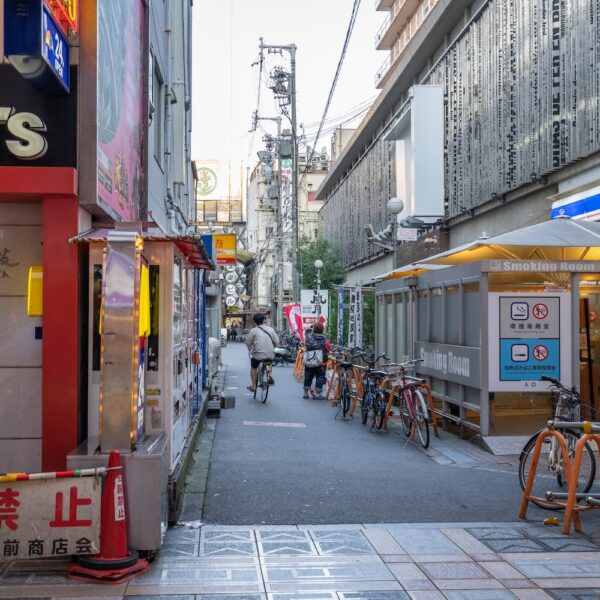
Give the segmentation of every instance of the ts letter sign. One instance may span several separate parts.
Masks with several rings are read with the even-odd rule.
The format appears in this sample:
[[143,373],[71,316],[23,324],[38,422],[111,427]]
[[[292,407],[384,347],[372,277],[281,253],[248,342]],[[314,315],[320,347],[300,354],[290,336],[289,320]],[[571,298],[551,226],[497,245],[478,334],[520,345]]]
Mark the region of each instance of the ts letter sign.
[[15,112],[14,107],[0,107],[0,126],[6,126],[8,131],[15,139],[6,139],[5,143],[10,153],[17,158],[24,160],[34,160],[43,157],[49,148],[45,137],[39,132],[46,132],[46,124],[36,115],[29,112]]

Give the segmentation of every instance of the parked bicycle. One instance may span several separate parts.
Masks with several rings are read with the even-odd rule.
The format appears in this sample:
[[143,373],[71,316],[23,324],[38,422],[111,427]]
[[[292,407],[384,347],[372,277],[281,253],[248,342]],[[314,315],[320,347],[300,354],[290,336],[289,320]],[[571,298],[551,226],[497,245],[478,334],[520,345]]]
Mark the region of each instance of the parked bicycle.
[[375,358],[369,357],[363,352],[358,355],[366,362],[366,366],[363,377],[363,397],[361,403],[361,411],[362,423],[365,425],[371,416],[371,428],[382,429],[385,421],[387,402],[387,398],[384,393],[384,382],[389,376],[388,371],[375,369],[377,364],[381,359],[389,360],[385,353]]
[[[554,436],[545,438],[540,455],[532,495],[544,498],[547,491],[558,492],[565,492],[567,488],[567,478],[564,467],[560,445]],[[566,387],[559,380],[543,375],[540,380],[551,382],[552,386],[554,410],[553,420],[560,422],[577,422],[581,420],[581,410],[583,405],[593,414],[593,407],[584,405],[580,396],[575,387]],[[596,472],[596,463],[593,449],[590,444],[586,443],[576,491],[584,493],[588,492],[593,484]],[[519,464],[519,481],[522,489],[525,489],[531,466],[535,444],[541,431],[537,431],[528,441],[521,452]],[[567,444],[569,457],[573,458],[577,442],[581,436],[581,431],[570,429],[559,429]],[[562,508],[532,501],[537,505],[548,510],[559,510]]]
[[414,359],[398,365],[399,380],[393,382],[388,394],[387,414],[390,415],[395,399],[398,409],[401,423],[406,436],[410,436],[414,429],[423,448],[428,448],[430,440],[429,427],[429,416],[427,403],[419,387],[423,385],[423,380],[408,375],[407,371],[423,360],[421,359]]
[[[335,416],[336,420],[341,412],[342,418],[346,418],[349,413],[352,396],[352,375],[354,367],[352,360],[353,357],[359,350],[355,348],[351,350],[334,347],[332,349],[333,359],[335,363],[332,376],[338,378],[337,385],[337,399],[338,411]],[[351,419],[353,414],[350,414]]]

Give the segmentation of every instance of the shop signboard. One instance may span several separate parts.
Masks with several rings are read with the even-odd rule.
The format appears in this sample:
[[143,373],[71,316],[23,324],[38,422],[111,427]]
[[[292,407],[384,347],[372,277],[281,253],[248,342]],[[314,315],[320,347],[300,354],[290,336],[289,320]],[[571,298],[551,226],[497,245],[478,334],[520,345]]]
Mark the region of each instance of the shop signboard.
[[328,319],[329,295],[327,290],[305,289],[301,291],[301,310],[303,326],[304,330],[319,322],[326,324]]
[[481,352],[480,348],[417,341],[415,345],[416,351],[416,357],[423,361],[416,366],[417,373],[428,375],[445,381],[449,381],[477,389],[481,387],[481,373],[480,362]]
[[5,46],[4,51],[19,72],[43,93],[70,93],[70,47],[66,37],[47,6],[42,0],[32,0],[26,3],[15,0],[8,0],[5,4],[4,27]]
[[0,483],[0,560],[64,557],[99,553],[99,539],[101,496],[101,484],[93,477],[48,479],[19,481]]
[[0,65],[0,87],[2,94],[0,101],[0,166],[24,166],[77,167],[77,118],[76,69],[72,70],[71,85],[73,93],[67,96],[63,95],[50,96],[41,94],[10,65]]
[[571,194],[552,203],[551,219],[555,219],[562,216],[568,216],[574,219],[597,221],[600,217],[600,186],[594,186],[588,189]]
[[338,296],[337,317],[337,345],[343,345],[344,333],[344,288],[340,287],[337,291]]
[[362,295],[361,288],[356,288],[350,288],[349,301],[349,320],[348,343],[348,347],[362,347]]
[[141,218],[145,204],[143,155],[147,126],[144,116],[144,84],[143,79],[145,59],[144,48],[144,0],[103,0],[97,3],[97,146],[96,161],[97,203],[112,218],[118,221],[136,221]]
[[356,319],[355,308],[356,288],[353,287],[349,289],[349,308],[348,331],[348,346],[351,348],[356,346]]
[[69,32],[77,33],[79,26],[79,0],[53,0],[51,7],[53,14],[62,27],[64,31]]
[[508,293],[491,293],[489,297],[489,342],[490,346],[489,359],[489,391],[545,391],[549,384],[540,381],[542,376],[554,377],[569,385],[571,378],[570,360],[571,332],[570,293],[529,294]]
[[502,260],[494,259],[481,261],[482,267],[482,271],[487,272],[520,273],[557,273],[561,272],[572,273],[596,273],[600,272],[600,261],[575,261],[521,260]]
[[212,236],[213,238],[213,245],[215,261],[216,265],[234,265],[237,263],[236,252],[236,244],[237,242],[235,234],[216,234]]

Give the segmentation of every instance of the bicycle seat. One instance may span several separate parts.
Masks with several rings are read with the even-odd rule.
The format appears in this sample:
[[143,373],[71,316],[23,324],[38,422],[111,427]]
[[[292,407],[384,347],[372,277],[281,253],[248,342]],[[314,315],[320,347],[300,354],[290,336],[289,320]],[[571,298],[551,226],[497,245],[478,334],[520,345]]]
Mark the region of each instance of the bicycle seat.
[[369,376],[375,378],[383,378],[388,377],[389,374],[385,371],[373,370],[369,372]]
[[338,365],[344,368],[350,368],[353,366],[351,362],[343,361],[338,361]]

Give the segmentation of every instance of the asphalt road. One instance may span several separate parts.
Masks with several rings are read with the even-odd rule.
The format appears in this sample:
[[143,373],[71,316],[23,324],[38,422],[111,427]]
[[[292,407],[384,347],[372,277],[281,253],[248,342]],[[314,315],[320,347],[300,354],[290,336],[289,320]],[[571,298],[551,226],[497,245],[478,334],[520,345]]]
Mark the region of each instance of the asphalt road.
[[[245,345],[229,343],[223,350],[223,360],[227,366],[226,388],[228,393],[236,395],[235,409],[221,411],[214,439],[202,518],[204,523],[237,525],[266,524],[303,524],[506,521],[516,520],[521,496],[516,474],[438,464],[412,443],[406,444],[406,438],[397,426],[390,433],[372,432],[360,422],[359,413],[353,421],[335,420],[336,410],[326,401],[302,400],[302,386],[294,380],[291,367],[277,367],[274,371],[276,385],[272,387],[266,405],[254,400],[246,388],[249,382],[249,360]],[[528,515],[544,517],[549,513],[533,508]]]

